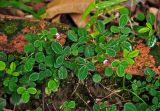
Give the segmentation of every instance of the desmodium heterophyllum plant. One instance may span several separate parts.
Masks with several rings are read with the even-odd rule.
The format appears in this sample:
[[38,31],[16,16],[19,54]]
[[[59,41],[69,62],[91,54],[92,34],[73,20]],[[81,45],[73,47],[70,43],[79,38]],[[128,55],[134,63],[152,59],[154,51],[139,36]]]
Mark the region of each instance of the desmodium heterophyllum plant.
[[[101,20],[96,19],[92,21],[93,23],[92,27],[93,31],[91,32],[84,28],[75,28],[69,29],[66,33],[67,37],[64,44],[56,40],[62,36],[56,28],[51,28],[48,30],[44,30],[40,33],[36,34],[27,33],[25,38],[27,42],[24,48],[24,53],[20,55],[12,54],[7,54],[3,52],[0,52],[0,74],[2,78],[3,88],[5,93],[11,95],[11,101],[14,105],[18,105],[22,102],[27,104],[32,98],[36,99],[40,99],[43,94],[50,96],[54,93],[58,91],[64,81],[70,78],[76,79],[83,84],[87,81],[91,81],[92,84],[102,86],[102,82],[107,78],[113,78],[122,81],[118,83],[119,86],[117,91],[121,93],[126,92],[130,94],[133,98],[132,102],[128,102],[124,103],[122,110],[125,111],[131,111],[129,110],[138,111],[139,107],[143,108],[143,111],[155,110],[160,107],[159,103],[160,99],[158,90],[159,86],[159,77],[154,78],[156,74],[150,67],[146,67],[144,71],[146,77],[141,80],[135,79],[131,73],[127,73],[126,70],[129,65],[134,65],[135,61],[134,62],[135,57],[139,56],[140,54],[139,50],[133,48],[133,38],[136,36],[144,39],[143,36],[147,35],[145,39],[148,46],[153,47],[157,41],[156,32],[153,27],[154,21],[154,17],[152,14],[148,14],[146,18],[147,22],[144,27],[140,27],[129,25],[127,24],[133,22],[129,16],[129,11],[122,11],[118,19],[118,23],[110,26],[109,28],[106,28],[106,24],[109,23]],[[94,111],[117,111],[116,104],[108,107],[106,102],[102,101],[97,103],[95,102],[92,109]],[[77,106],[75,99],[71,101],[65,101],[60,108],[61,109],[66,111],[70,111]],[[6,101],[0,98],[0,101],[3,101],[2,107],[6,105]],[[102,66],[100,72],[97,67],[97,64]],[[143,16],[139,15],[137,19],[143,20]],[[113,3],[115,4],[119,3],[117,0]],[[95,5],[99,7],[99,4]]]

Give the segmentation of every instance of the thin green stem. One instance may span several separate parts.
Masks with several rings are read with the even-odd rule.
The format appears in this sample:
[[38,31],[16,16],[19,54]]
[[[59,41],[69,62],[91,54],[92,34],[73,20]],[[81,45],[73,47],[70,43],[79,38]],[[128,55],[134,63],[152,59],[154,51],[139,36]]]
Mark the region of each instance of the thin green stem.
[[134,95],[145,104],[147,105],[147,103],[140,97],[135,93],[133,91],[126,89],[122,89],[129,92],[133,94]]
[[125,89],[125,75],[123,78],[123,89]]

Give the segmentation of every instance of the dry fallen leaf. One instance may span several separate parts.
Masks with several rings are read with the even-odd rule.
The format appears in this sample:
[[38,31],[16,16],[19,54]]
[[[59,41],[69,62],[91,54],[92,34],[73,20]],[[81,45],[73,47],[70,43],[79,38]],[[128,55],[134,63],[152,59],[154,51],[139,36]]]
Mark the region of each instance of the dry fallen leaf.
[[[86,20],[88,19],[84,20],[80,20],[80,17],[82,13],[83,13],[86,8],[90,3],[96,1],[94,0],[53,0],[52,2],[48,4],[46,11],[46,13],[42,15],[42,18],[45,19],[45,18],[50,19],[56,17],[57,15],[64,14],[74,14],[70,16],[72,17],[72,18],[76,25],[77,23],[77,26],[84,26],[85,23],[86,25]],[[78,20],[74,20],[76,19],[78,18]],[[54,21],[56,20],[51,20]]]
[[90,18],[90,16],[88,16],[84,19],[80,19],[82,18],[82,14],[70,14],[71,17],[75,24],[79,27],[84,27],[89,20]]

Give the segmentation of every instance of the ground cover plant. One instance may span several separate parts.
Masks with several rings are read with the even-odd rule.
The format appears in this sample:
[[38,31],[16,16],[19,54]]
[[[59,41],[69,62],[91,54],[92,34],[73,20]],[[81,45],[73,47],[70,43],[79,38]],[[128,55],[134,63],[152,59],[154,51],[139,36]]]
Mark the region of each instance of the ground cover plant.
[[[159,90],[160,84],[160,69],[159,52],[160,48],[159,41],[159,36],[160,22],[157,15],[149,12],[145,13],[139,12],[134,18],[130,9],[123,4],[122,3],[128,0],[114,0],[104,1],[98,0],[91,3],[85,10],[82,16],[82,20],[90,14],[91,19],[87,22],[85,27],[71,27],[67,28],[49,25],[45,22],[38,22],[39,24],[36,28],[36,22],[34,22],[28,26],[24,24],[24,25],[21,35],[18,26],[11,22],[5,26],[4,20],[0,20],[0,26],[4,26],[4,29],[1,29],[2,34],[0,34],[0,84],[0,110],[26,111],[30,111],[34,110],[39,111],[96,111],[158,111],[160,108],[160,94]],[[11,1],[11,3],[19,3],[19,1]],[[30,11],[28,12],[34,15],[35,11]],[[16,35],[17,36],[12,38],[12,35]],[[114,13],[118,13],[117,17]],[[106,17],[108,13],[110,17]]]

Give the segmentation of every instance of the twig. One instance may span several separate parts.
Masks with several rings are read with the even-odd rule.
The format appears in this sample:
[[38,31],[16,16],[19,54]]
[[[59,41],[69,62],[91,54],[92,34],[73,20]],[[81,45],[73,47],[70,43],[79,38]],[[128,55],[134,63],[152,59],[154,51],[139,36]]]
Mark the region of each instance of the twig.
[[90,108],[85,100],[77,93],[75,94],[83,101],[86,106],[90,109]]
[[14,110],[3,108],[3,111],[14,111]]
[[45,94],[44,89],[44,85],[42,85],[42,110],[45,111],[45,104],[44,106],[45,102]]
[[78,88],[80,83],[80,80],[79,80],[76,86],[76,87],[71,95],[72,97],[74,95]]
[[94,99],[93,96],[91,93],[91,92],[88,87],[87,80],[85,86],[90,96],[90,98],[91,96],[94,101],[95,101],[95,97]]
[[14,105],[13,111],[16,111],[16,105]]
[[[54,104],[54,102],[52,102],[52,105],[55,111],[57,111],[57,109]],[[53,96],[51,96],[52,101],[53,100]]]
[[113,91],[106,87],[102,84],[100,83],[101,86],[105,89],[111,92],[107,97],[104,98],[103,99],[107,98],[109,95],[110,97],[113,93],[114,94],[123,99],[124,101],[125,99],[120,95],[116,93],[122,91],[120,90]]

